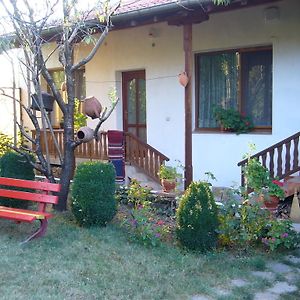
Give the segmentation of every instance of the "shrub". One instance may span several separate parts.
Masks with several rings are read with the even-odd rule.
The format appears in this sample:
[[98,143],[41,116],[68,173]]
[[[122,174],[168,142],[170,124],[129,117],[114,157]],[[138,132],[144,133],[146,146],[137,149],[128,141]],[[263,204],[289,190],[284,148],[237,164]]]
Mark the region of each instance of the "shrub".
[[72,188],[72,201],[71,205],[72,211],[78,223],[83,226],[99,225],[103,226],[113,219],[113,218],[116,213],[117,206],[115,198],[115,169],[111,163],[95,162],[87,162],[79,165],[76,171]]
[[176,215],[177,225],[176,231],[177,237],[182,245],[190,249],[204,251],[214,248],[217,242],[217,232],[218,222],[217,207],[212,192],[211,192],[209,183],[205,182],[192,182],[181,199]]
[[264,235],[265,228],[267,223],[270,219],[271,215],[269,211],[261,208],[259,204],[255,203],[251,205],[247,204],[243,204],[236,201],[231,200],[224,204],[224,205],[219,211],[219,240],[221,245],[239,248],[246,248],[250,245],[254,245],[256,243],[260,243],[261,239]]
[[268,210],[262,208],[257,204],[241,204],[230,200],[220,211],[219,218],[220,222],[219,231],[219,237],[222,245],[238,248],[248,248],[250,245],[255,246],[260,246],[263,244],[268,250],[273,251],[277,249],[293,249],[300,245],[300,235],[292,228],[292,224],[290,220],[283,220],[274,218]]
[[268,222],[266,226],[266,232],[267,230],[266,236],[262,238],[262,242],[265,246],[269,248],[270,251],[273,251],[277,249],[294,249],[300,245],[300,234],[295,231],[292,227],[292,221],[288,220],[273,219]]
[[[19,154],[15,152],[9,151],[4,154],[0,159],[0,176],[3,177],[14,178],[19,179],[34,180],[35,176],[33,167],[24,157]],[[23,201],[7,198],[0,199],[0,204],[11,207],[22,208],[28,208],[28,201]],[[10,188],[9,189],[21,190],[26,191],[26,189],[18,188]],[[33,163],[35,158],[31,157]],[[2,188],[6,188],[5,186],[1,187]]]

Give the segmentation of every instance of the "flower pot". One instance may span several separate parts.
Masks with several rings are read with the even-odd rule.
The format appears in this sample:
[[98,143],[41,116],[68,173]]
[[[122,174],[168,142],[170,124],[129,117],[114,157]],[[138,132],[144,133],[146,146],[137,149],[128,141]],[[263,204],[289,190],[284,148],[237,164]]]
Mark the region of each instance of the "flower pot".
[[264,199],[264,205],[269,211],[273,212],[277,209],[279,202],[279,198],[277,196],[269,195],[269,197]]
[[94,137],[94,133],[93,129],[89,128],[91,127],[86,126],[85,127],[81,127],[78,131],[77,134],[77,138],[83,142],[87,142],[93,139]]
[[176,187],[176,182],[175,180],[161,179],[161,184],[163,188],[163,191],[167,193],[171,192],[175,192],[174,191]]
[[92,97],[86,98],[85,99],[83,105],[83,113],[93,119],[99,118],[102,110],[102,106],[98,100],[98,99],[93,96]]
[[[54,98],[51,94],[44,92],[41,93],[43,105],[46,111],[51,112],[53,109]],[[31,95],[32,101],[31,109],[32,107],[32,109],[40,111],[40,100],[37,94],[32,94],[34,95]]]

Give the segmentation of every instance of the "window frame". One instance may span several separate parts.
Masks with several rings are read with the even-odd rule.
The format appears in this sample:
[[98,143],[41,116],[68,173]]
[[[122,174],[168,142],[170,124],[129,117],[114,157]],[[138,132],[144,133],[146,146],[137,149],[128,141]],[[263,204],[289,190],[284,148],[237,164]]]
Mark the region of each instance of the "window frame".
[[[272,45],[265,45],[267,46],[235,48],[213,51],[199,52],[194,54],[195,66],[195,127],[194,132],[203,133],[229,133],[227,132],[223,132],[220,127],[214,128],[203,128],[199,127],[199,116],[200,102],[201,100],[199,96],[200,88],[200,55],[211,55],[220,53],[233,52],[243,53],[248,52],[256,52],[260,51],[269,50],[272,52],[272,83],[273,81],[273,49]],[[239,112],[243,112],[245,104],[242,100],[244,92],[242,88],[245,80],[242,75],[243,74],[241,62],[242,59],[240,54],[239,59],[238,80],[237,103]],[[271,116],[271,126],[256,126],[252,129],[250,133],[265,133],[269,134],[272,133],[272,127],[273,105],[273,83],[272,85]]]

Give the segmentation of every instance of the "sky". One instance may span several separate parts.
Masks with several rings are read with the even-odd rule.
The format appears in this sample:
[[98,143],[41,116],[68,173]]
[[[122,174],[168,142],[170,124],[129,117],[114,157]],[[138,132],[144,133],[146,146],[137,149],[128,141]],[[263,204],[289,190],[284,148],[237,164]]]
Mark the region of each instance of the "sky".
[[[62,0],[29,0],[29,5],[33,8],[35,20],[38,20],[40,16],[45,16],[46,10],[47,12],[47,7],[46,3],[52,4],[57,3],[55,7],[54,12],[50,20],[54,20],[61,19],[62,15]],[[6,12],[0,3],[0,34],[2,33],[12,32],[12,28],[9,23]],[[87,11],[93,8],[103,1],[95,0],[78,0],[76,7],[77,10],[83,10]],[[18,9],[22,10],[27,15],[29,11],[27,10],[23,0],[17,0]],[[115,6],[120,0],[110,0],[110,5]],[[7,6],[10,7],[10,0],[2,0]],[[130,0],[121,0],[122,3],[126,2],[130,2]],[[71,1],[71,3],[75,1]]]

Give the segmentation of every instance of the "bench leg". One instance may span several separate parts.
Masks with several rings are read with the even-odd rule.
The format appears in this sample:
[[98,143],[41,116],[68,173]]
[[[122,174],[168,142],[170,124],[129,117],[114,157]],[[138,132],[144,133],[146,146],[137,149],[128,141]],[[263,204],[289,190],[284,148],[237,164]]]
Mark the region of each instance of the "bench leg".
[[47,219],[38,220],[40,221],[40,227],[31,235],[20,244],[22,244],[26,243],[32,240],[32,239],[44,236],[46,232],[48,224],[48,220]]

